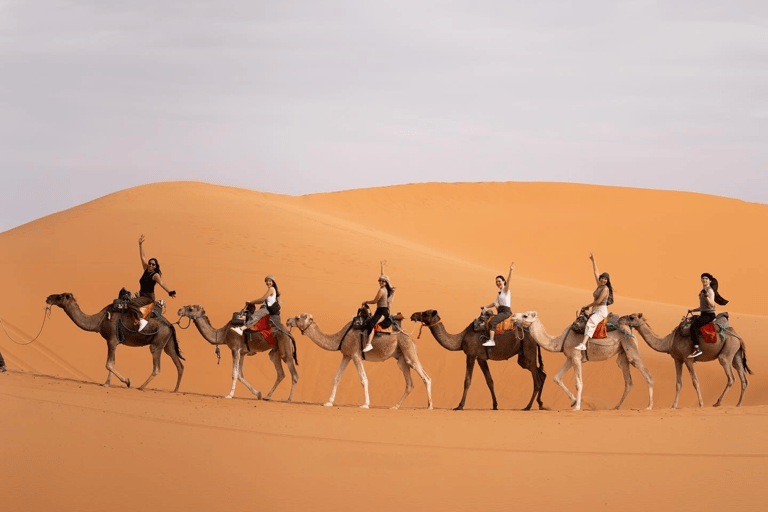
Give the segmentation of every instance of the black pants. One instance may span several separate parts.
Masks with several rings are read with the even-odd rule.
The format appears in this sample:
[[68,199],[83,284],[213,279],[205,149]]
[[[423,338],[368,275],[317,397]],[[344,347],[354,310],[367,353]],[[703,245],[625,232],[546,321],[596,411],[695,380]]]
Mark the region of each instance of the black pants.
[[385,307],[377,307],[372,317],[368,321],[366,325],[366,331],[369,335],[374,329],[374,326],[378,323],[380,319],[384,318],[385,320],[381,323],[386,323],[390,315],[389,308]]
[[694,345],[699,345],[699,329],[705,325],[711,322],[715,319],[715,313],[707,312],[703,312],[697,316],[693,316],[691,327],[691,338]]

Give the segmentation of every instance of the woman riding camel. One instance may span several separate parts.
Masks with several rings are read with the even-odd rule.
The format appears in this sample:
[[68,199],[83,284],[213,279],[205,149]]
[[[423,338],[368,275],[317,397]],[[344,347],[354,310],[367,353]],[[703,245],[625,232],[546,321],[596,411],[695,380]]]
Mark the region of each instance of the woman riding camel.
[[509,273],[506,279],[501,275],[496,276],[495,283],[499,290],[496,300],[492,303],[485,306],[481,306],[481,312],[484,313],[489,309],[495,307],[497,314],[489,321],[488,326],[490,333],[490,339],[482,344],[484,346],[495,346],[494,336],[497,325],[512,315],[511,306],[511,292],[509,288],[509,281],[516,265],[512,263],[509,269]]
[[280,294],[276,281],[272,275],[267,275],[264,280],[268,290],[260,297],[251,301],[246,301],[246,307],[261,304],[261,307],[253,313],[243,326],[235,327],[231,329],[241,335],[244,331],[254,326],[259,320],[268,315],[276,316],[280,314],[280,304],[279,300]]
[[362,302],[363,307],[369,304],[376,304],[377,307],[373,315],[368,321],[366,327],[368,334],[368,341],[362,352],[367,352],[373,349],[372,342],[375,332],[375,325],[389,318],[390,314],[390,307],[394,297],[395,289],[391,285],[390,279],[384,272],[384,265],[387,261],[381,261],[381,268],[380,275],[378,279],[379,288],[375,297],[371,300]]
[[710,273],[702,273],[701,276],[702,289],[699,293],[699,307],[688,310],[688,314],[699,311],[701,315],[693,315],[690,332],[694,347],[694,351],[687,357],[692,358],[699,357],[702,353],[699,347],[699,332],[700,328],[714,320],[716,315],[716,304],[725,305],[729,302],[719,295],[718,290],[718,281]]
[[[159,263],[156,258],[147,258],[144,253],[143,244],[146,237],[142,234],[138,240],[142,265],[144,272],[139,280],[140,286],[139,297],[148,299],[145,305],[155,301],[155,285],[159,284],[168,294],[172,298],[176,298],[176,291],[168,288],[161,278],[162,273],[160,269]],[[147,321],[143,317],[139,321],[139,326],[138,330],[140,331],[147,325]]]
[[593,271],[597,286],[596,290],[593,293],[593,302],[583,307],[582,311],[591,308],[591,313],[586,325],[583,341],[574,348],[578,350],[586,350],[588,341],[594,334],[596,328],[608,315],[608,306],[613,304],[614,300],[613,295],[613,289],[608,272],[599,273],[594,257],[590,252],[590,260],[592,261]]

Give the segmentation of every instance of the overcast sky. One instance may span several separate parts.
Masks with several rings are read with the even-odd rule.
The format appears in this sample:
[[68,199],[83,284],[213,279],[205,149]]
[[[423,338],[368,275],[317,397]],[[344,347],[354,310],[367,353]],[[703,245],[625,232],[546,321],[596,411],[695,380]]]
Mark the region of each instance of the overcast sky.
[[442,181],[561,181],[695,191],[768,204],[768,2],[762,0],[580,1],[445,0],[329,1],[311,0],[199,1],[133,0],[0,0],[0,231],[128,187],[155,181],[196,180],[293,195],[404,183]]

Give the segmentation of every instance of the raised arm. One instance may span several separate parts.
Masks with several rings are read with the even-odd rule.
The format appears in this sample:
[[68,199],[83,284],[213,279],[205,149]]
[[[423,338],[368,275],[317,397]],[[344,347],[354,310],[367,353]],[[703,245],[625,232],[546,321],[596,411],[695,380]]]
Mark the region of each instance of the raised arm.
[[148,266],[148,260],[146,256],[145,255],[143,247],[143,243],[145,239],[145,235],[141,234],[138,240],[139,247],[140,257],[142,264],[144,270],[146,270]]
[[515,268],[515,264],[513,261],[510,266],[508,276],[506,280],[505,286],[504,286],[503,290],[506,294],[509,290],[509,287],[512,274]]
[[592,263],[593,270],[596,283],[599,287],[599,275],[600,275],[596,262],[592,253],[590,253],[590,259]]

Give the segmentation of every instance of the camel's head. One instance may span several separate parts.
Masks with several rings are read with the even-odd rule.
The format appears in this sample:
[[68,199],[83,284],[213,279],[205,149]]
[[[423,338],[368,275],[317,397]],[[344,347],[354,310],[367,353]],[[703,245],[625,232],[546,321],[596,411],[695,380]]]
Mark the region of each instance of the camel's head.
[[523,312],[515,313],[512,317],[515,323],[521,325],[525,328],[527,328],[531,325],[538,319],[536,311],[529,311]]
[[632,328],[637,328],[645,324],[645,320],[643,318],[643,313],[632,313],[632,314],[621,317],[620,321],[627,318],[626,325]]
[[286,324],[289,327],[295,327],[299,328],[302,332],[308,328],[314,321],[312,315],[308,313],[303,313],[299,315],[287,319]]
[[76,302],[74,297],[71,293],[65,292],[65,293],[49,295],[46,300],[47,305],[55,305],[60,307],[64,307],[65,305],[72,302]]
[[195,318],[205,316],[204,308],[200,305],[188,305],[180,308],[177,313],[179,317],[184,317]]
[[411,315],[410,320],[416,322],[420,322],[424,324],[431,325],[441,320],[436,310],[427,310],[422,312],[415,312]]

